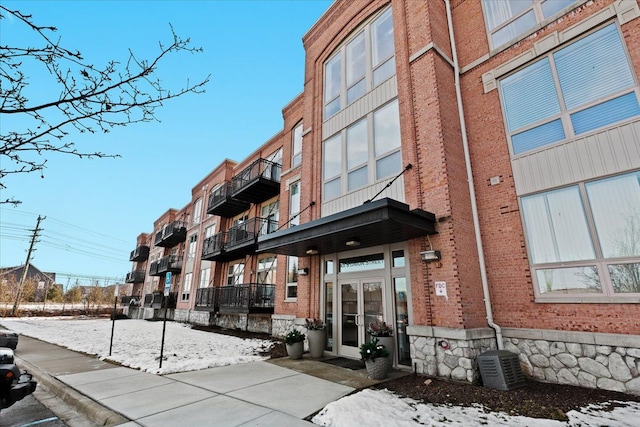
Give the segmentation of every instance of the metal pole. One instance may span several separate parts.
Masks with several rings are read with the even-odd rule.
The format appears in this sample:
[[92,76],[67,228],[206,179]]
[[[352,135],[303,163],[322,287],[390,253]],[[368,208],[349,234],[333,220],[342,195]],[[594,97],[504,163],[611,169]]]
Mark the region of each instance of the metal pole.
[[[114,297],[114,305],[112,315],[112,323],[111,336],[110,343],[109,356],[113,355],[112,354],[112,349],[114,332],[116,315],[117,303],[117,298],[118,300],[117,293]],[[117,292],[117,286],[116,288],[116,294]]]
[[165,337],[166,322],[167,318],[168,300],[168,295],[163,297],[165,309],[164,310],[162,335],[161,344],[161,351],[160,356],[159,369],[162,369],[163,353]]
[[21,295],[23,286],[26,280],[30,262],[32,252],[34,248],[38,234],[41,230],[39,227],[42,220],[46,219],[46,217],[42,217],[38,215],[36,227],[33,231],[33,233],[28,251],[26,260],[22,275],[18,287],[14,304],[12,309],[11,316],[16,316],[20,302]]

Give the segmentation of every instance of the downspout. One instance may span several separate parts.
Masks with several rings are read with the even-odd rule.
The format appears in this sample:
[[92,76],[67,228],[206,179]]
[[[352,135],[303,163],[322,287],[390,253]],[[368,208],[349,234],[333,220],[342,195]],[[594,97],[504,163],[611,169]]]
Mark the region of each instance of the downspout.
[[492,310],[482,242],[481,237],[478,212],[468,143],[460,85],[460,71],[459,67],[452,23],[450,0],[445,0],[447,19],[450,41],[452,51],[455,81],[455,86],[462,140],[469,188],[473,222],[478,255],[482,286],[488,325],[495,330],[498,350],[503,350],[503,340],[501,327],[494,322]]

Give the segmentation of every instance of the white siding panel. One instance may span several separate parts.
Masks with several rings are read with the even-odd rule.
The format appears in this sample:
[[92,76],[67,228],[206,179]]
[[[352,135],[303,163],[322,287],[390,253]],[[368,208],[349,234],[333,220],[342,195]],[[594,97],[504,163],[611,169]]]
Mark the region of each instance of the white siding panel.
[[326,139],[332,135],[350,125],[387,102],[397,97],[397,85],[395,76],[394,76],[344,109],[323,123],[322,128],[322,140]]
[[612,127],[596,133],[526,155],[521,156],[513,160],[513,171],[517,194],[522,195],[540,191],[612,174],[640,168],[640,119]]
[[[341,197],[322,203],[322,209],[321,216],[323,217],[362,205],[365,201],[370,199],[387,185],[393,178],[391,178],[349,193]],[[375,198],[375,201],[386,197],[394,199],[401,202],[405,202],[404,183],[403,177],[400,177],[388,188]]]

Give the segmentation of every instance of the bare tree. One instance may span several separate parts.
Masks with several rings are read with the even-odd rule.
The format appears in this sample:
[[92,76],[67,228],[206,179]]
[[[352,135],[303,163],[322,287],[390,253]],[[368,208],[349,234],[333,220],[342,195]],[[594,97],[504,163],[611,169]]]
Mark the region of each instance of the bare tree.
[[[185,85],[174,90],[163,87],[157,72],[160,65],[169,55],[181,52],[193,53],[202,52],[201,48],[193,48],[189,39],[183,39],[176,35],[171,26],[172,40],[167,44],[159,43],[159,51],[152,60],[140,59],[130,50],[125,64],[112,60],[100,68],[85,61],[81,53],[62,46],[60,39],[52,39],[58,28],[51,26],[41,26],[34,23],[32,16],[0,5],[0,20],[10,17],[25,25],[38,42],[39,46],[8,46],[0,42],[0,118],[19,117],[26,120],[26,128],[13,129],[5,124],[1,129],[0,166],[0,189],[5,189],[4,178],[11,174],[40,172],[42,178],[48,154],[55,152],[86,158],[118,157],[118,155],[79,150],[73,141],[69,141],[70,132],[91,133],[108,133],[112,128],[140,122],[157,121],[156,110],[165,101],[190,93],[202,93],[210,76],[194,84],[187,81]],[[40,99],[33,101],[28,94],[31,82],[26,70],[37,65],[52,77],[52,83],[47,82],[45,88],[56,87],[59,93],[51,99]],[[0,203],[21,203],[11,198],[0,201]]]

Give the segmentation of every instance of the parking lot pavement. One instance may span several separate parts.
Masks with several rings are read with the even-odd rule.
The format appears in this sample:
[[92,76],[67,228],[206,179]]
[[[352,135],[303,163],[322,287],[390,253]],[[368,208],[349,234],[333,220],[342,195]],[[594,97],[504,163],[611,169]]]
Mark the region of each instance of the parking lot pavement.
[[55,414],[32,395],[30,395],[22,400],[17,402],[10,407],[0,411],[0,427],[13,427],[37,425],[39,427],[65,427],[68,425]]

